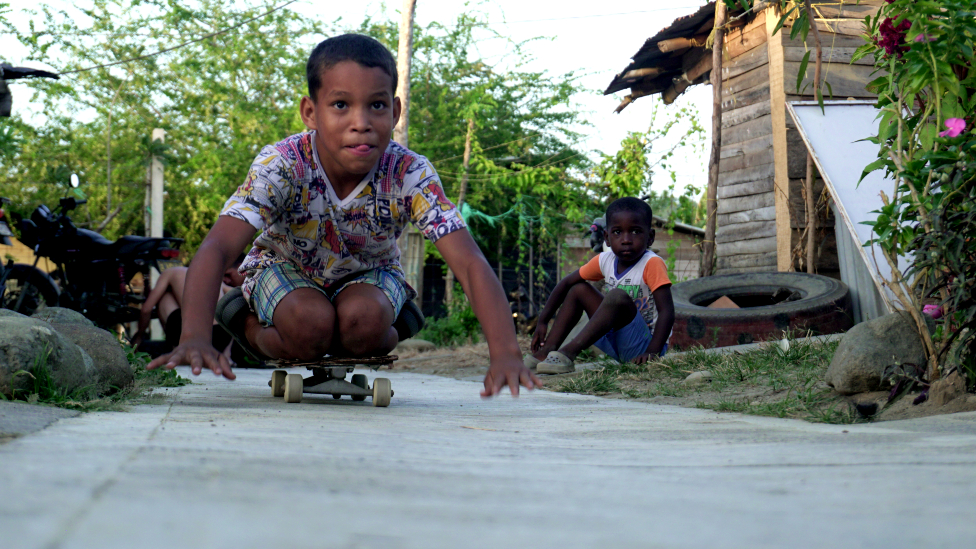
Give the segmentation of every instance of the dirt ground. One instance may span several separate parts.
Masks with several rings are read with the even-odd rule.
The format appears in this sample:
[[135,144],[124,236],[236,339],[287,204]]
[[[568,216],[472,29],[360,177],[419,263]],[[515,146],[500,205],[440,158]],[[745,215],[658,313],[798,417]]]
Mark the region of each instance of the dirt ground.
[[[822,382],[808,389],[829,394],[813,417],[806,417],[784,408],[796,399],[783,399],[788,388],[773,388],[763,384],[713,387],[709,382],[693,388],[687,388],[671,385],[669,389],[640,375],[618,377],[612,389],[604,392],[592,382],[599,377],[598,370],[542,377],[546,389],[597,394],[609,398],[633,399],[652,403],[712,409],[719,411],[754,413],[784,417],[799,417],[815,421],[827,421],[833,423],[849,423],[868,419],[856,410],[855,404],[860,404],[861,411],[871,411],[872,402],[880,412],[871,417],[872,422],[908,419],[940,414],[976,411],[976,394],[963,394],[938,407],[930,400],[917,405],[912,404],[917,394],[908,394],[887,405],[887,393],[870,393],[845,397],[831,392]],[[436,375],[458,379],[479,379],[486,374],[490,360],[486,342],[453,348],[440,348],[432,351],[399,353],[400,358],[393,366],[394,370]],[[528,347],[529,338],[519,338],[523,351]]]

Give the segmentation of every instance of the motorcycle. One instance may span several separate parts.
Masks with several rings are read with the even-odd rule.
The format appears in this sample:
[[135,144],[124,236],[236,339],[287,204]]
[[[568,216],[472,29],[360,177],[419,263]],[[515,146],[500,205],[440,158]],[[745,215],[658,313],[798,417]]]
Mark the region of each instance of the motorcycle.
[[[21,242],[33,249],[37,259],[33,265],[15,264],[8,266],[5,283],[6,294],[0,302],[0,306],[28,315],[45,306],[58,306],[77,310],[99,326],[107,328],[138,320],[139,307],[146,297],[133,292],[132,281],[137,273],[142,273],[147,293],[150,268],[159,269],[159,262],[177,258],[183,239],[124,236],[113,242],[94,231],[76,227],[67,215],[88,200],[69,197],[60,199],[58,208],[53,212],[45,205],[38,206],[28,218],[20,222]],[[42,256],[58,266],[50,275],[35,267]],[[72,175],[72,187],[77,186],[77,177]]]

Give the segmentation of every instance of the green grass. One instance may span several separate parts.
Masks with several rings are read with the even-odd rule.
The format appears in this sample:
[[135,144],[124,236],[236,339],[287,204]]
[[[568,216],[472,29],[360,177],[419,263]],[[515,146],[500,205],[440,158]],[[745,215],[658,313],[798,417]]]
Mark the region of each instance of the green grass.
[[604,394],[621,391],[617,383],[617,376],[612,372],[605,369],[586,370],[579,376],[562,381],[556,390],[560,392],[566,392],[590,394]]
[[[559,391],[592,394],[620,393],[629,398],[651,399],[658,397],[671,397],[683,400],[683,404],[723,412],[731,412],[830,423],[854,423],[859,417],[847,403],[822,382],[824,375],[838,343],[800,340],[790,338],[790,349],[783,353],[775,343],[761,346],[758,350],[746,353],[714,354],[699,349],[666,357],[660,361],[644,365],[620,364],[608,359],[601,359],[601,368],[561,382],[555,389]],[[690,373],[706,370],[712,373],[711,381],[695,386],[684,385],[683,381]]]
[[137,353],[130,347],[122,345],[134,373],[134,381],[131,386],[117,389],[110,395],[98,395],[94,387],[82,387],[69,392],[55,385],[48,362],[50,355],[50,349],[45,348],[36,356],[34,362],[29,369],[16,372],[13,376],[27,376],[30,381],[28,389],[15,391],[14,399],[34,404],[47,405],[88,412],[93,411],[124,411],[127,405],[159,402],[164,396],[152,393],[155,388],[183,386],[191,382],[181,377],[174,371],[162,369],[147,371],[146,366],[150,360],[148,353]]

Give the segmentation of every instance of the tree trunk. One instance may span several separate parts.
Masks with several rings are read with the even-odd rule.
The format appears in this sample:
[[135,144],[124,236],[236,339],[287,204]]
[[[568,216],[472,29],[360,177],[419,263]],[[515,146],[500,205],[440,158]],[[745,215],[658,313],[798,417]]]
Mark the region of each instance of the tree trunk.
[[[412,57],[412,35],[415,6],[415,0],[403,0],[399,35],[397,68],[398,80],[396,94],[400,101],[401,107],[400,118],[394,130],[393,139],[404,147],[409,147],[408,140],[411,61]],[[412,225],[408,225],[396,243],[406,257],[416,259],[407,263],[405,270],[406,282],[417,291],[416,303],[419,307],[423,304],[424,239],[416,237],[416,230]]]
[[409,105],[410,99],[410,80],[412,49],[412,32],[416,0],[403,0],[401,24],[399,28],[398,59],[397,67],[398,81],[396,96],[400,98],[401,106],[401,112],[399,120],[394,130],[393,140],[408,148]]
[[[459,212],[466,196],[468,178],[468,169],[470,160],[471,148],[471,143],[474,127],[474,121],[473,117],[468,120],[468,126],[463,157],[463,170],[459,193],[459,197],[456,205]],[[445,293],[445,304],[448,308],[453,303],[454,297],[453,293],[454,275],[453,271],[448,267],[445,279],[446,284]]]
[[699,275],[703,277],[712,275],[712,268],[715,258],[715,237],[717,217],[717,190],[718,182],[721,144],[722,94],[722,56],[724,37],[724,26],[726,18],[726,7],[724,2],[718,1],[715,5],[714,30],[714,41],[712,47],[712,66],[710,78],[713,90],[712,141],[709,164],[709,175],[706,204],[706,232],[703,244],[703,261],[700,267]]

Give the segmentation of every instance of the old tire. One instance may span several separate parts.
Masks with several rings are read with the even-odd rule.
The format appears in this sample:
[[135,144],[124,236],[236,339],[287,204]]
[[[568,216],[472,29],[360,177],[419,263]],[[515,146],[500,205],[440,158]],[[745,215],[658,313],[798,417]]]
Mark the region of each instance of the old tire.
[[[671,348],[685,350],[695,347],[723,347],[782,338],[785,332],[816,335],[844,332],[853,326],[852,304],[848,287],[841,281],[818,275],[787,272],[783,273],[755,273],[714,276],[696,279],[674,285],[672,291],[675,309],[675,322],[670,343]],[[706,306],[723,295],[729,297],[743,308],[735,309],[711,309]],[[772,295],[781,289],[800,294],[798,300],[773,303]]]

